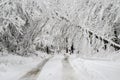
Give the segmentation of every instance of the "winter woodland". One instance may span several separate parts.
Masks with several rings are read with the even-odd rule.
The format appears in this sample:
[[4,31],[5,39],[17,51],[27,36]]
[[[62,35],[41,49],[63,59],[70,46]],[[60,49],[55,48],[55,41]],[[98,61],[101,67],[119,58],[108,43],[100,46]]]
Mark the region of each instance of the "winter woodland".
[[0,80],[120,80],[120,62],[119,64],[120,58],[120,0],[0,0]]

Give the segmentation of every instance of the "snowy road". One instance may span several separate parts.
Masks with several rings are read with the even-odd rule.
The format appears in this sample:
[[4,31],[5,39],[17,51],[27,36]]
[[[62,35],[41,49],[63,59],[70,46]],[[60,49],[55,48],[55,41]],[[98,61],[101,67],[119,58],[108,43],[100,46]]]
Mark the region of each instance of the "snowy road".
[[47,62],[50,58],[53,58],[51,57],[46,59],[45,59],[40,63],[37,65],[38,66],[34,68],[22,76],[19,80],[36,80],[40,73],[43,67]]
[[63,71],[61,72],[63,72],[62,74],[63,76],[62,75],[63,79],[61,80],[79,80],[77,77],[76,73],[75,72],[68,59],[68,57],[65,57],[62,62],[63,66]]
[[14,80],[12,79],[17,80],[120,80],[120,75],[119,77],[120,71],[120,63],[116,61],[116,62],[114,61],[98,59],[88,59],[78,58],[74,56],[73,58],[73,56],[67,57],[65,55],[65,57],[61,55],[58,55],[54,56],[55,57],[45,59],[40,63],[33,68],[25,72],[21,72],[25,74],[19,75],[19,78],[16,78],[15,76],[10,79],[6,78],[7,79],[1,79],[4,80]]
[[91,59],[72,58],[61,57],[57,56],[52,59],[46,64],[41,72],[41,73],[38,78],[37,80],[120,80],[120,75],[119,77],[120,71],[120,63],[106,60],[89,60]]

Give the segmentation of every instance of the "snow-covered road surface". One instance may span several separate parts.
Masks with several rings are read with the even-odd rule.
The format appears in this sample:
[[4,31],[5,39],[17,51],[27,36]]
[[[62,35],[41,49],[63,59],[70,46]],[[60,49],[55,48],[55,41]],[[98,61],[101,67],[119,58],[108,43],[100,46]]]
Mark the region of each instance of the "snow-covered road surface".
[[41,70],[42,70],[43,67],[47,62],[50,58],[46,58],[48,59],[45,59],[37,65],[38,66],[29,71],[18,80],[36,80],[39,75]]
[[120,80],[120,75],[119,77],[120,71],[120,63],[112,61],[106,60],[101,60],[103,59],[99,60],[95,59],[94,60],[90,59],[74,58],[59,57],[57,56],[56,58],[56,56],[48,62],[44,67],[39,76],[37,80]]
[[63,66],[62,76],[63,75],[62,77],[64,78],[61,80],[79,80],[75,72],[68,59],[70,58],[66,57],[65,57],[62,62]]
[[38,78],[37,80],[62,80],[62,67],[63,69],[62,64],[62,60],[65,58],[62,56],[56,56],[54,57],[46,63],[46,64],[41,72],[41,73]]
[[78,79],[77,78],[77,77],[74,70],[69,62],[68,57],[58,56],[56,56],[52,59],[46,64],[41,72],[41,73],[37,80],[80,80]]
[[[18,70],[16,71],[17,75],[11,76],[11,78],[1,78],[0,80],[120,80],[120,75],[119,77],[120,71],[120,63],[116,61],[101,59],[91,59],[83,58],[72,56],[72,55],[68,57],[61,55],[55,55],[54,57],[50,58],[43,59],[40,63],[37,63],[37,66],[34,62],[34,67],[25,71],[24,69],[21,75],[20,73],[18,76]],[[24,68],[23,66],[22,68]],[[10,77],[9,75],[8,77]]]

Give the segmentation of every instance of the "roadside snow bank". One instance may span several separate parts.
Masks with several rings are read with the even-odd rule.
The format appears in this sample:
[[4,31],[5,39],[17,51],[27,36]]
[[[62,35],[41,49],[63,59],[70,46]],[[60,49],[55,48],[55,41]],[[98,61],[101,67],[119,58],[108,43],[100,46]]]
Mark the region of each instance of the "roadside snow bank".
[[[0,80],[17,80],[22,74],[23,76],[23,72],[24,73],[35,67],[37,65],[45,58],[50,57],[44,54],[38,57],[34,56],[35,57],[25,57],[14,55],[10,55],[0,56]],[[45,57],[40,57],[43,56]]]
[[119,77],[120,71],[120,63],[118,62],[113,61],[109,60],[99,59],[95,58],[97,59],[89,58],[74,58],[70,59],[70,62],[75,71],[79,77],[79,80],[120,80],[120,75]]

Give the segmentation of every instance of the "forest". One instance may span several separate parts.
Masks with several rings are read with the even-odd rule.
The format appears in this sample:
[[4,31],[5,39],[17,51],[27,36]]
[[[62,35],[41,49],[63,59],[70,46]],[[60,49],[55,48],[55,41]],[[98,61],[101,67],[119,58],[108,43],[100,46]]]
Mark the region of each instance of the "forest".
[[[54,80],[54,74],[58,78],[57,80],[119,80],[120,78],[118,75],[120,72],[120,66],[119,62],[120,58],[120,1],[118,0],[0,0],[0,80]],[[10,76],[9,75],[10,71],[13,71],[13,75]],[[59,74],[55,74],[58,69]],[[49,74],[50,70],[54,72]],[[19,76],[20,73],[24,75]],[[60,74],[63,75],[61,79]],[[24,68],[20,68],[21,65]],[[29,69],[28,66],[32,66]],[[49,72],[45,72],[46,69]],[[80,78],[79,75],[83,75]],[[5,76],[9,76],[7,79]],[[46,79],[45,76],[49,76]],[[39,74],[38,78],[36,76]],[[38,73],[43,72],[40,74]]]

